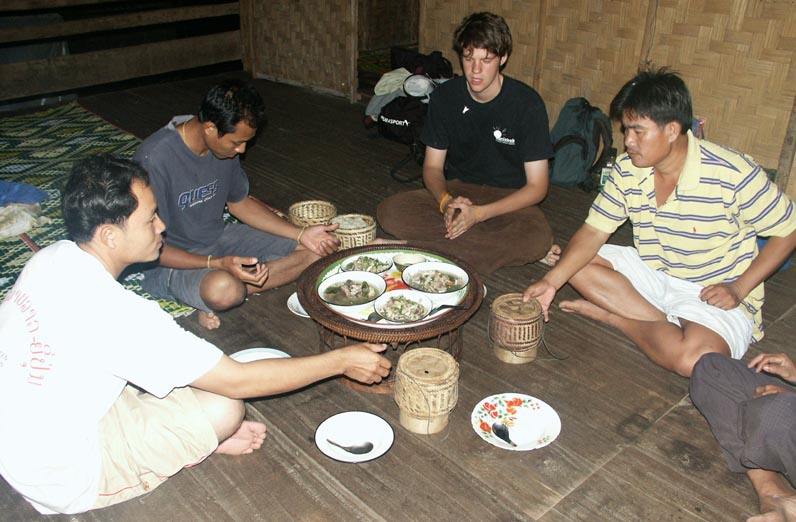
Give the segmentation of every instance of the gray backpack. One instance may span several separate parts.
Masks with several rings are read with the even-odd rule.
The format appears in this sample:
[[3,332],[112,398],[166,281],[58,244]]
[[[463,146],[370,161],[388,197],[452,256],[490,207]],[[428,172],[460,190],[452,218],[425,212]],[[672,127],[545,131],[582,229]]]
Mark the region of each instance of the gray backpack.
[[611,121],[603,111],[593,106],[583,97],[569,99],[563,107],[551,132],[554,154],[550,166],[550,182],[556,185],[568,187],[579,186],[587,191],[597,187],[593,180],[599,177],[600,170],[610,154],[613,143]]

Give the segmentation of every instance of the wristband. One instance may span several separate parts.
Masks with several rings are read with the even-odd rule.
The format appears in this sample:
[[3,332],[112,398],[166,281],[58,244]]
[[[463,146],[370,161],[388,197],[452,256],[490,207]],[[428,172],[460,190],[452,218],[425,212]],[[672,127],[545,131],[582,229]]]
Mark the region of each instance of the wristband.
[[298,234],[297,239],[296,237],[296,242],[300,244],[300,241],[303,234],[307,227],[305,225]]
[[448,192],[446,192],[440,201],[439,206],[440,213],[444,214],[445,212],[445,206],[448,201],[448,200],[452,198],[452,195]]
[[212,255],[208,255],[207,260],[207,267],[209,270],[210,266],[210,261],[212,257]]

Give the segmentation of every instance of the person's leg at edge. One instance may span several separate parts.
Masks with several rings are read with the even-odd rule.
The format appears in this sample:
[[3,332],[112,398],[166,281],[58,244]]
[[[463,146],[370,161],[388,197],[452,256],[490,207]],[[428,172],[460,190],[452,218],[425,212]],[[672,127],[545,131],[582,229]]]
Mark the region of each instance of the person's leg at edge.
[[753,486],[758,497],[760,514],[747,519],[747,522],[789,522],[796,521],[796,495],[782,475],[776,472],[760,469],[748,470],[747,475]]
[[[777,395],[754,399],[757,387],[772,384],[783,387],[782,381],[765,373],[757,373],[749,369],[744,362],[715,354],[705,354],[695,365],[690,383],[690,394],[692,402],[705,418],[722,450],[730,472],[747,474],[758,496],[761,515],[748,519],[756,522],[792,520],[781,516],[783,512],[796,509],[796,499],[792,490],[782,474],[772,469],[787,469],[787,464],[779,462],[783,445],[790,441],[791,424],[780,419],[790,416],[793,409],[793,401],[781,401]],[[749,468],[753,461],[770,469]],[[780,429],[771,430],[770,425]]]
[[742,434],[746,445],[740,462],[751,469],[746,473],[754,487],[759,499],[761,517],[749,520],[778,521],[796,521],[796,493],[786,479],[794,477],[795,467],[796,438],[794,434],[796,399],[792,387],[771,377],[771,383],[790,391],[757,397],[745,403]]
[[266,427],[264,423],[244,420],[245,412],[244,401],[231,399],[198,389],[193,389],[195,395],[217,435],[219,444],[214,453],[223,454],[238,455],[251,453],[255,450],[260,448],[266,436]]
[[713,352],[730,355],[730,348],[720,335],[699,324],[681,320],[681,327],[668,321],[666,315],[642,296],[625,276],[614,270],[608,261],[598,256],[568,281],[586,300],[562,301],[559,307],[568,312],[573,312],[610,325],[618,329],[639,347],[641,351],[655,363],[688,378],[694,365],[703,354]]

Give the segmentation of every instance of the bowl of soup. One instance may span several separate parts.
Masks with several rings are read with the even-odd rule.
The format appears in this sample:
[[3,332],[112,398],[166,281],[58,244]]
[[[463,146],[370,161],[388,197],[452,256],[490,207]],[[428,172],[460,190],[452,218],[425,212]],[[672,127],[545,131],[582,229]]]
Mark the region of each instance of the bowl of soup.
[[374,302],[374,308],[379,315],[388,321],[396,323],[410,323],[419,321],[425,318],[430,312],[433,306],[431,300],[423,293],[412,290],[399,289],[384,293]]
[[372,303],[386,291],[386,281],[377,274],[365,271],[346,271],[329,276],[318,285],[318,293],[321,300],[331,308],[344,314],[349,315],[355,314],[361,310],[372,307]]
[[364,254],[353,256],[342,261],[340,265],[341,270],[346,272],[357,271],[363,271],[381,274],[388,272],[393,266],[393,261],[389,256],[377,254]]
[[469,282],[469,277],[463,269],[450,263],[432,261],[413,264],[405,268],[402,274],[403,282],[409,287],[415,290],[429,294],[446,294],[459,291],[467,286]]

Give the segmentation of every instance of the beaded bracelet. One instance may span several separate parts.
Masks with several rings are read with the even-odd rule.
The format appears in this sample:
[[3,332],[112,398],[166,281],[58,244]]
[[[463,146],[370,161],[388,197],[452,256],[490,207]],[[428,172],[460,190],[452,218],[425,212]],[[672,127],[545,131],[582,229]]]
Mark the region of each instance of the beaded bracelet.
[[210,261],[212,257],[212,255],[208,255],[207,260],[207,267],[208,269],[211,268],[210,265]]

